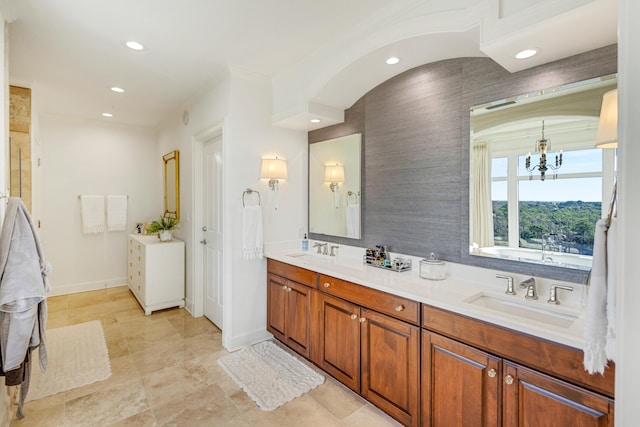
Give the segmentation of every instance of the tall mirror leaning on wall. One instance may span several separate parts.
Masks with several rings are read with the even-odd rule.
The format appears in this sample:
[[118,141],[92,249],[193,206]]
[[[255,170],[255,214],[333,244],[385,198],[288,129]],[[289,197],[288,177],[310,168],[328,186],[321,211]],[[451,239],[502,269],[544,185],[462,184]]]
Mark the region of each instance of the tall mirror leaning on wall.
[[617,88],[616,74],[601,77],[471,107],[470,170],[470,254],[588,271],[591,267],[595,222],[606,215],[609,208],[615,173],[615,150],[596,148],[595,143],[604,94]]

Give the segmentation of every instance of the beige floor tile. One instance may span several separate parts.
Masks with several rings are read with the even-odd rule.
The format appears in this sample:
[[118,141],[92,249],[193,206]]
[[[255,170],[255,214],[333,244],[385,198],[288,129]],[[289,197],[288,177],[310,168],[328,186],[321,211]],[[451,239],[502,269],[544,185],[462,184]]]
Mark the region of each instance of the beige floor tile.
[[338,421],[333,417],[331,413],[306,394],[289,402],[285,405],[269,412],[263,411],[256,407],[241,414],[241,418],[257,426],[266,427],[325,427],[338,426]]
[[324,407],[328,409],[336,419],[341,420],[347,417],[367,404],[368,403],[342,385],[337,384],[333,379],[326,378],[325,383],[314,389],[309,392],[309,396],[311,397]]
[[218,352],[224,349],[222,345],[222,336],[221,332],[208,331],[185,339],[183,340],[197,356],[203,356],[209,354]]
[[160,425],[185,426],[185,427],[223,425],[228,421],[238,416],[240,413],[234,404],[217,385],[214,384],[196,392],[182,395],[174,395],[174,398],[169,402],[153,409],[155,415],[157,420]]
[[146,375],[164,369],[172,367],[176,367],[195,358],[196,357],[192,350],[183,342],[171,343],[166,343],[165,342],[152,344],[143,350],[131,353],[133,360],[140,375]]
[[60,425],[64,425],[64,393],[58,393],[57,395],[50,396],[34,401],[25,403],[23,410],[25,417],[21,420],[16,419],[15,412],[12,416],[11,427],[47,427]]
[[152,407],[158,407],[170,402],[177,396],[198,392],[202,390],[213,383],[211,376],[203,366],[195,361],[189,361],[180,365],[151,373],[142,377],[143,384],[146,392],[147,397]]
[[125,386],[130,383],[141,383],[141,379],[131,357],[129,356],[125,356],[114,359],[110,359],[111,372],[111,376],[105,380],[69,390],[65,392],[65,399],[68,401],[97,391]]
[[340,427],[359,427],[363,426],[372,427],[402,427],[402,425],[376,408],[368,404],[355,412],[340,422]]
[[149,407],[145,394],[145,390],[139,382],[136,381],[106,390],[99,391],[65,402],[65,409],[66,425],[71,426],[93,426],[107,425],[121,421],[131,416],[147,410]]
[[154,415],[153,411],[149,409],[131,416],[123,420],[109,425],[109,427],[154,427],[159,426]]

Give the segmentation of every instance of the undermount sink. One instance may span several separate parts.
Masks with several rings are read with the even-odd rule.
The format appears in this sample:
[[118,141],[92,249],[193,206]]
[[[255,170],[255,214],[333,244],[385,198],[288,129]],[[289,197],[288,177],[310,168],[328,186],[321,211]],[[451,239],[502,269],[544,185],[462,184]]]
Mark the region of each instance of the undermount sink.
[[559,307],[552,306],[546,307],[542,306],[538,303],[516,299],[522,297],[490,294],[481,292],[463,300],[478,307],[483,307],[488,309],[506,314],[517,316],[523,319],[533,320],[558,327],[565,328],[570,328],[580,315],[580,313]]

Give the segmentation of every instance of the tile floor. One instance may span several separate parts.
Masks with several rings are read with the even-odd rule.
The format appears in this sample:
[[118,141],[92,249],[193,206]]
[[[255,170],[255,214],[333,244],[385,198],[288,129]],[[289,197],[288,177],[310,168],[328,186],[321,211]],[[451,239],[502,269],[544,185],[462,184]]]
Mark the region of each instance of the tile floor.
[[271,412],[262,412],[216,363],[219,357],[229,353],[221,346],[221,331],[205,318],[193,318],[183,309],[168,309],[146,316],[126,286],[51,298],[48,301],[49,312],[48,329],[95,320],[101,320],[109,351],[112,374],[107,380],[27,403],[23,420],[13,420],[10,427],[61,426],[274,426],[280,427],[297,426],[311,427],[348,426],[399,426],[396,422],[358,396],[328,377],[323,385]]

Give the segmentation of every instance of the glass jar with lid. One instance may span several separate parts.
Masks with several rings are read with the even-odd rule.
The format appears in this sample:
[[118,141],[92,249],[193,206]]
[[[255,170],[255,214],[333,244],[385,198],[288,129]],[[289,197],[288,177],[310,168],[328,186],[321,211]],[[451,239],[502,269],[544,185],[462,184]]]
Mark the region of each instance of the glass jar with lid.
[[424,278],[430,280],[441,280],[445,279],[445,263],[442,261],[437,259],[434,253],[431,253],[428,259],[422,259],[420,262],[419,273],[421,278]]

